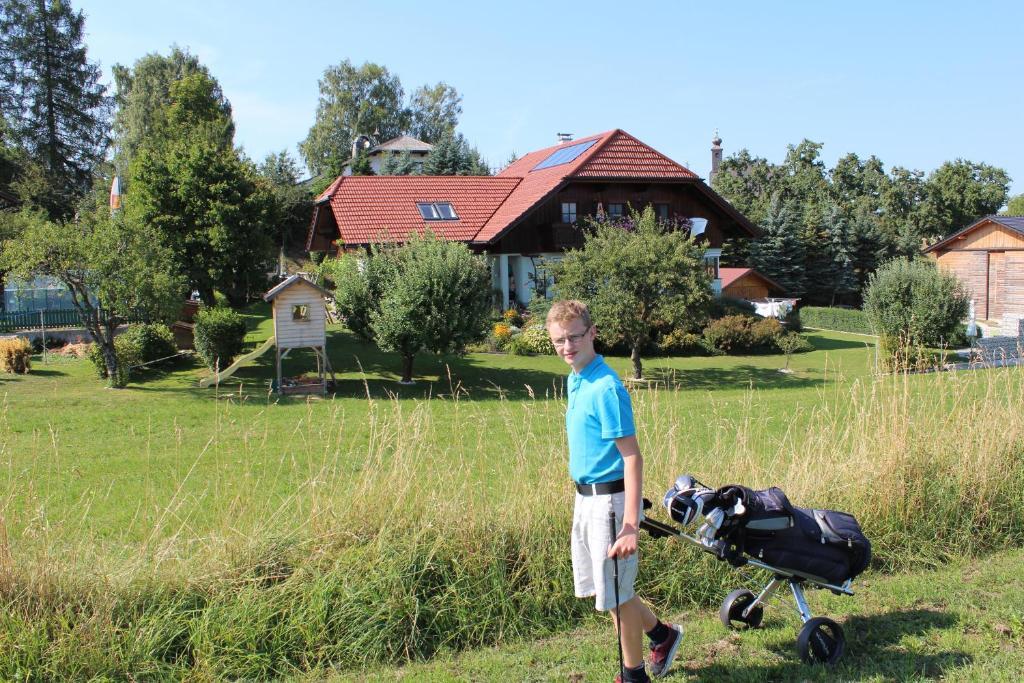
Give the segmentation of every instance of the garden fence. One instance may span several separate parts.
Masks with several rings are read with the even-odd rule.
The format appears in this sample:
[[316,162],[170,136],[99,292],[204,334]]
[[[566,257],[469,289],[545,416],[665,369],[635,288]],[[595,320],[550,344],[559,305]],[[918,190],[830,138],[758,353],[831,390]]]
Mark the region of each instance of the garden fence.
[[[78,311],[74,309],[59,309],[55,310],[8,312],[0,312],[0,332],[8,333],[26,330],[35,330],[43,328],[51,329],[69,327],[83,327]],[[145,317],[137,311],[128,315],[126,323],[145,322]]]

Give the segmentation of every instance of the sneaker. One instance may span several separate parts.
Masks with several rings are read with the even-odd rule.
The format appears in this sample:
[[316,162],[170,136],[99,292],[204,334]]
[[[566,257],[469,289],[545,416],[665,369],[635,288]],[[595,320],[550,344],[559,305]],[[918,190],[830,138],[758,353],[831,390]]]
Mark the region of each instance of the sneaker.
[[655,677],[661,677],[666,675],[676,655],[682,640],[683,634],[682,626],[670,624],[666,624],[673,633],[666,640],[659,644],[651,647],[650,670],[651,675]]
[[[621,674],[616,674],[614,681],[614,683],[623,683],[623,678],[622,680]],[[644,676],[645,677],[641,680],[650,682],[650,678],[646,676],[646,671]]]

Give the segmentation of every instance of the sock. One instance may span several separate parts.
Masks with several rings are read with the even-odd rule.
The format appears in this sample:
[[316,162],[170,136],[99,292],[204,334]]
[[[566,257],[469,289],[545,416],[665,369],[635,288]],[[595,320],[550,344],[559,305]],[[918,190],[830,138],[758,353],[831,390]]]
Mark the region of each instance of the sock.
[[645,665],[643,664],[635,668],[625,668],[624,671],[625,674],[624,683],[649,683],[650,679],[646,672]]
[[652,630],[646,632],[646,634],[653,644],[657,645],[663,642],[671,635],[672,631],[671,629],[659,620],[656,625]]

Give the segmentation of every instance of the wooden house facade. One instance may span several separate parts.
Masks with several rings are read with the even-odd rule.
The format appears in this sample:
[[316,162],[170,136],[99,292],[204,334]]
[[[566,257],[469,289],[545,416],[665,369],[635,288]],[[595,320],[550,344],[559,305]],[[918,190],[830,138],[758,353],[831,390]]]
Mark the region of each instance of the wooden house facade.
[[529,153],[493,177],[403,176],[340,177],[316,200],[307,249],[321,251],[361,248],[378,241],[403,241],[427,230],[449,239],[463,241],[478,253],[487,253],[492,264],[493,286],[504,308],[513,302],[524,306],[537,290],[547,286],[539,267],[542,260],[557,260],[566,249],[581,247],[584,236],[581,227],[586,216],[619,216],[651,206],[661,219],[700,223],[706,259],[714,277],[716,293],[721,293],[718,264],[723,242],[729,238],[754,238],[760,230],[691,171],[619,129]]
[[939,266],[957,275],[969,291],[974,301],[976,315],[979,319],[1004,322],[1001,327],[1012,330],[1017,330],[1017,321],[1024,318],[1024,216],[995,216],[985,217],[924,250],[926,255],[936,260]]

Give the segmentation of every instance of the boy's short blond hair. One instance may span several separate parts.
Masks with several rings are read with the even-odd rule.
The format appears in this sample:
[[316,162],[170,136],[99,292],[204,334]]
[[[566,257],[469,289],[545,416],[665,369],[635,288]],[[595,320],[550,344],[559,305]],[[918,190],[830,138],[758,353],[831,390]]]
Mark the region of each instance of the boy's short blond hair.
[[545,326],[548,327],[555,322],[559,323],[564,327],[569,323],[577,319],[581,320],[588,330],[591,326],[592,322],[589,310],[587,306],[584,302],[577,300],[561,300],[555,302],[547,314]]

